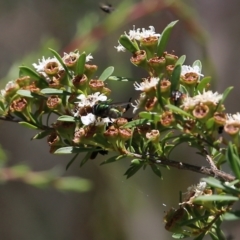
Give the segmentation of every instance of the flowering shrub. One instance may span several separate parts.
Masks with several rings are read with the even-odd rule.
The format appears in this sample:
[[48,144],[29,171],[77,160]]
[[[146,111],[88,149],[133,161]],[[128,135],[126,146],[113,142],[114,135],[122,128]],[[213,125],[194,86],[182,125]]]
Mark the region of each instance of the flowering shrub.
[[[156,175],[162,177],[160,168],[168,166],[201,173],[209,177],[202,179],[198,185],[191,186],[180,201],[178,209],[170,209],[165,216],[166,229],[174,233],[174,238],[194,237],[201,240],[207,233],[214,239],[225,239],[220,227],[223,220],[238,219],[239,213],[231,211],[233,203],[239,200],[239,188],[240,170],[239,147],[240,113],[232,114],[227,114],[223,103],[232,88],[228,88],[222,95],[209,89],[211,77],[203,77],[201,61],[197,60],[190,66],[184,65],[185,57],[166,52],[165,48],[171,31],[176,22],[172,22],[163,30],[162,34],[155,33],[155,29],[151,26],[147,29],[134,29],[120,36],[117,51],[128,51],[132,54],[130,61],[136,66],[146,70],[148,77],[133,83],[135,90],[140,92],[138,99],[134,101],[128,100],[122,103],[115,103],[109,96],[112,90],[106,87],[105,80],[131,81],[131,78],[112,76],[114,68],[108,66],[97,80],[93,78],[98,66],[88,63],[93,57],[77,51],[69,53],[64,53],[63,57],[50,48],[53,58],[43,59],[33,65],[34,69],[21,65],[19,76],[16,80],[9,82],[1,92],[0,107],[2,120],[13,121],[39,131],[32,139],[38,139],[47,138],[51,153],[58,154],[75,154],[67,166],[67,169],[80,153],[87,153],[81,161],[81,166],[99,153],[105,155],[109,152],[114,152],[115,156],[106,159],[102,164],[114,162],[127,157],[132,159],[129,169],[125,173],[128,179],[138,171],[149,166]],[[168,157],[174,149],[182,143],[188,143],[189,147],[195,148],[209,166],[196,166],[194,160],[189,164],[184,163],[180,158],[177,162]],[[233,176],[220,169],[226,162],[231,168]],[[126,118],[123,113],[133,106],[132,118]],[[50,122],[51,115],[55,115],[54,122]]]

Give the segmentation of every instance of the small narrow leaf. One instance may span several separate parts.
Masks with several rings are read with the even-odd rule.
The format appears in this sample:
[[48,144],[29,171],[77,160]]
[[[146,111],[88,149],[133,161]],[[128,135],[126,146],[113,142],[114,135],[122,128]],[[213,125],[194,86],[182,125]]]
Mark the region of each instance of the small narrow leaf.
[[[31,78],[38,81],[42,81],[43,80],[41,76],[36,72],[28,67],[24,66],[20,66],[19,69],[19,77],[29,76]],[[46,84],[47,86],[47,83]]]
[[158,41],[157,53],[158,54],[156,55],[161,57],[163,53],[164,52],[170,35],[171,31],[174,26],[178,21],[174,21],[172,22],[166,26],[166,27],[163,31]]
[[196,60],[196,62],[195,60],[192,66],[192,67],[196,66],[200,67],[199,68],[201,74],[202,67],[202,64],[200,60]]
[[233,88],[234,87],[229,87],[223,92],[223,96],[219,102],[216,108],[217,110],[218,108],[218,107],[222,105],[228,95]]
[[160,167],[154,164],[150,166],[152,167],[151,168],[156,175],[162,179],[162,175],[160,169]]
[[121,156],[118,155],[114,156],[106,160],[99,165],[102,165],[114,162],[126,157],[125,155],[119,155]]
[[89,151],[92,151],[92,149],[90,148],[73,147],[72,147],[62,147],[58,149],[53,153],[56,154],[68,154],[77,153]]
[[202,78],[196,89],[197,90],[197,94],[198,92],[203,93],[203,90],[207,88],[207,86],[210,82],[211,81],[211,77],[206,77]]
[[178,65],[183,65],[186,59],[186,55],[183,55],[176,61],[175,66]]
[[57,119],[58,121],[71,122],[75,122],[76,121],[74,117],[72,116],[67,115],[63,115],[61,116]]
[[25,90],[21,89],[17,91],[17,95],[18,93],[19,95],[24,97],[33,98],[32,92],[28,90]]
[[78,75],[82,75],[84,72],[86,60],[86,54],[84,51],[80,56],[77,61],[76,68],[76,74]]
[[137,126],[146,124],[150,122],[152,122],[146,119],[136,119],[138,120],[134,120],[127,123],[122,127],[127,128],[132,128]]
[[133,165],[123,174],[127,176],[127,178],[129,178],[135,174],[136,172],[142,168],[143,164],[137,164]]
[[232,170],[237,178],[240,179],[240,162],[239,155],[238,157],[235,153],[233,144],[230,142],[227,149],[226,154],[226,158]]
[[114,71],[114,67],[113,66],[109,66],[111,67],[106,68],[103,72],[99,78],[99,80],[105,81],[106,80],[111,76]]
[[38,127],[34,125],[27,122],[19,122],[19,124],[28,128],[36,130],[37,128],[38,130]]
[[228,212],[223,215],[223,219],[228,221],[239,220],[240,218],[240,210],[232,212]]
[[181,72],[181,65],[175,65],[171,78],[171,91],[174,91],[179,89],[179,85]]
[[[164,111],[165,109],[165,108],[162,97],[161,90],[161,81],[162,80],[158,81],[157,88],[157,99],[159,104]],[[163,76],[158,77],[161,79],[162,77]]]
[[49,88],[45,88],[41,90],[41,93],[44,94],[57,95],[61,95],[66,94],[64,95],[68,95],[72,94],[68,92],[60,89]]
[[32,140],[38,139],[42,139],[47,136],[51,134],[52,130],[48,130],[40,132],[33,137],[32,136]]
[[49,49],[57,59],[60,63],[64,69],[66,73],[67,73],[70,78],[71,76],[71,75],[68,69],[64,63],[60,55],[54,50],[50,48]]
[[168,104],[170,105],[166,105],[167,108],[173,112],[181,115],[187,117],[194,119],[194,118],[195,117],[181,109],[176,106],[172,105]]
[[68,169],[77,157],[79,154],[78,152],[69,162],[66,167],[66,170],[68,170]]
[[119,43],[129,51],[132,53],[134,53],[140,50],[139,49],[139,48],[136,42],[134,40],[134,42],[130,40],[128,36],[124,35],[121,35],[119,39]]
[[92,153],[93,152],[88,152],[85,156],[81,161],[80,166],[81,167],[88,161]]
[[201,196],[197,197],[194,201],[194,203],[197,203],[203,201],[207,201],[205,202],[210,201],[238,201],[239,199],[240,198],[229,195],[212,195],[208,196],[204,195],[206,196]]
[[139,114],[140,118],[146,119],[156,122],[160,121],[161,117],[160,117],[159,113],[151,112],[140,112]]

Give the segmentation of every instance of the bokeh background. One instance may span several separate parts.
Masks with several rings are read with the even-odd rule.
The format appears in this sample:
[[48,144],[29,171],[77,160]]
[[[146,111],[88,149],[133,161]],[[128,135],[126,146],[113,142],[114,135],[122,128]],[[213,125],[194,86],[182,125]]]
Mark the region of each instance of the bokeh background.
[[[98,75],[109,65],[115,66],[115,75],[142,78],[146,73],[131,65],[129,53],[117,53],[114,48],[117,44],[118,37],[125,31],[132,30],[132,26],[148,28],[152,24],[159,34],[169,22],[179,19],[178,24],[174,27],[168,47],[170,53],[173,49],[177,55],[187,54],[187,64],[191,65],[197,58],[203,62],[203,74],[213,76],[214,90],[221,92],[229,85],[236,86],[226,102],[228,112],[233,113],[239,110],[239,74],[238,59],[240,51],[240,16],[239,12],[240,2],[236,0],[228,2],[216,0],[175,0],[147,0],[143,1],[125,0],[116,0],[108,1],[117,9],[111,14],[106,14],[99,9],[99,2],[94,0],[41,0],[18,0],[12,1],[0,0],[0,87],[3,88],[8,81],[18,78],[18,65],[30,65],[43,56],[51,56],[48,47],[53,48],[61,53],[77,49],[93,54],[92,63],[99,66]],[[202,176],[194,173],[175,170],[163,171],[163,180],[161,180],[148,169],[139,172],[127,181],[123,175],[130,163],[126,160],[103,166],[98,165],[106,158],[102,156],[93,161],[88,162],[83,168],[79,168],[80,157],[66,172],[65,168],[71,156],[56,156],[50,154],[45,140],[30,140],[35,133],[14,123],[0,122],[0,143],[7,156],[8,161],[6,166],[10,167],[20,163],[30,166],[33,171],[43,171],[56,168],[64,176],[76,176],[90,180],[93,186],[90,191],[81,193],[59,191],[54,188],[39,189],[19,181],[8,181],[0,186],[0,239],[7,240],[53,240],[77,239],[86,240],[96,240],[115,239],[120,240],[171,239],[171,233],[165,231],[163,221],[164,214],[170,207],[177,207],[179,190],[185,191],[188,186],[198,182]],[[131,83],[118,84],[109,82],[114,101],[124,101],[137,96]],[[195,154],[190,152],[186,146],[182,146],[171,158],[200,165],[206,165],[205,159],[197,159]],[[224,230],[230,238],[239,236],[238,221],[224,226]]]

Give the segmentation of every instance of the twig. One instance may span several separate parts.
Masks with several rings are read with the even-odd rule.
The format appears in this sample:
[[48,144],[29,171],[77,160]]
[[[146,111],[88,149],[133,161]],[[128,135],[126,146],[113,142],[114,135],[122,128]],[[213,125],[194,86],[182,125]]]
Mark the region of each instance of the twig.
[[[206,166],[197,166],[181,162],[164,158],[158,157],[157,159],[153,157],[149,157],[148,155],[147,159],[151,161],[153,163],[159,165],[168,166],[176,168],[182,170],[187,170],[203,174],[205,175],[214,177],[222,181],[226,181],[230,182],[236,179],[235,178],[233,175],[232,175],[218,169],[205,167]],[[133,156],[136,157],[139,159],[145,159],[147,158],[139,154],[130,153],[132,157]]]

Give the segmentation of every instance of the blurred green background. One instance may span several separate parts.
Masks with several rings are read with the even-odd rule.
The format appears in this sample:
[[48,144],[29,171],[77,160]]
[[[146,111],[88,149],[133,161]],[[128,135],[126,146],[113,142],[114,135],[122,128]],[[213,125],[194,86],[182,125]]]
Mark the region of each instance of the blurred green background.
[[[240,68],[237,66],[240,49],[239,44],[240,40],[239,13],[240,1],[233,0],[228,5],[225,1],[213,0],[189,1],[171,0],[120,1],[116,0],[108,1],[117,9],[111,14],[106,14],[99,9],[99,2],[94,0],[47,0],[24,0],[14,1],[0,0],[0,87],[3,88],[8,81],[13,80],[18,76],[18,66],[22,64],[27,65],[38,62],[38,58],[51,56],[48,47],[58,50],[61,54],[78,48],[81,52],[92,53],[94,58],[91,63],[99,66],[96,78],[107,67],[111,65],[115,66],[115,75],[133,77],[137,79],[145,77],[146,73],[130,64],[130,53],[117,53],[116,49],[118,37],[125,31],[131,30],[134,24],[136,28],[154,26],[157,33],[161,33],[165,26],[176,19],[180,20],[173,30],[167,51],[175,50],[176,55],[187,55],[186,63],[190,65],[198,58],[203,62],[203,75],[212,75],[214,79],[214,89],[221,92],[228,86],[234,85],[235,89],[225,104],[229,113],[239,111],[239,100],[238,85]],[[68,192],[64,193],[53,189],[41,190],[17,181],[10,181],[0,186],[0,239],[13,240],[19,239],[28,240],[62,240],[69,239],[94,240],[117,239],[122,240],[171,239],[171,233],[164,231],[163,216],[169,208],[178,206],[178,194],[181,189],[184,193],[189,185],[197,183],[202,176],[195,173],[180,171],[173,169],[163,171],[163,182],[149,170],[141,171],[127,181],[123,175],[130,163],[126,160],[100,167],[99,164],[104,160],[103,156],[87,163],[83,168],[79,168],[80,159],[76,160],[67,172],[64,169],[71,156],[59,156],[50,155],[46,141],[30,141],[35,132],[13,123],[0,122],[0,143],[8,158],[7,167],[21,163],[29,165],[34,171],[43,171],[58,167],[65,176],[77,176],[91,180],[93,188],[89,191],[81,193]],[[114,101],[127,101],[129,97],[138,98],[131,83],[109,83]],[[199,158],[185,146],[181,146],[178,152],[172,155],[173,159],[200,165],[206,165],[205,160]],[[224,231],[230,236],[238,236],[237,221],[228,225],[224,225]]]

